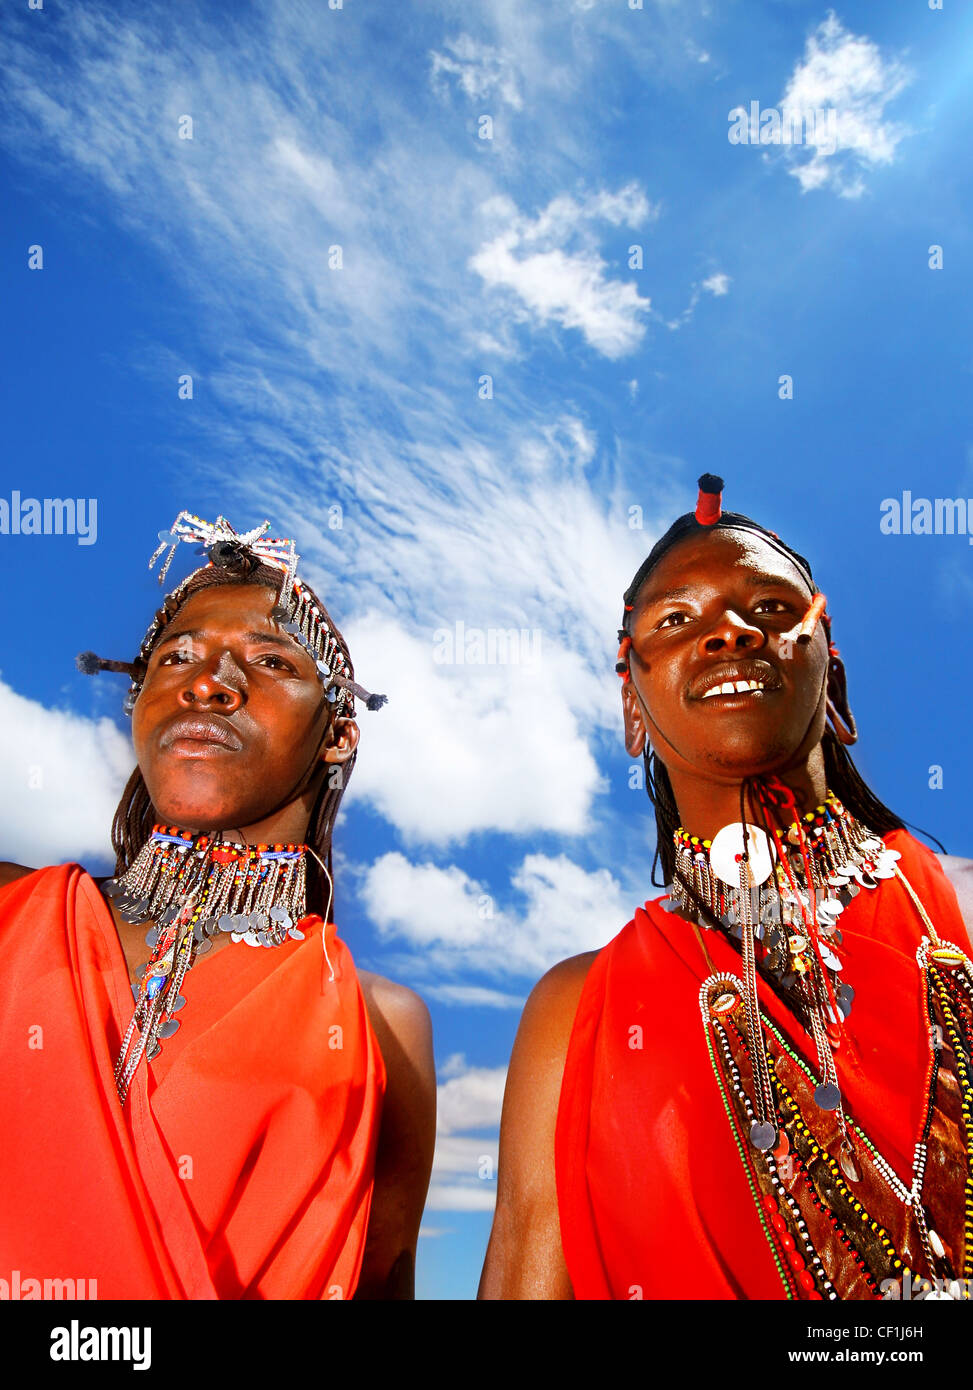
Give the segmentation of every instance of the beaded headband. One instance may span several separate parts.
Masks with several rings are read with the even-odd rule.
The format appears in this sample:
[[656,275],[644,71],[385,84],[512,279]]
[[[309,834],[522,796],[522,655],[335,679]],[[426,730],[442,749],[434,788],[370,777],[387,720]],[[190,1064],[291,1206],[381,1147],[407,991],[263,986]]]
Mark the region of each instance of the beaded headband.
[[134,663],[104,659],[89,651],[78,655],[77,666],[85,675],[108,669],[129,675],[132,681],[124,703],[125,712],[131,713],[142,687],[148,659],[160,635],[182,603],[193,580],[208,569],[239,570],[242,583],[255,567],[262,564],[281,571],[281,583],[271,615],[312,660],[336,716],[354,715],[354,695],[361,697],[369,710],[376,710],[387,702],[387,696],[372,694],[355,682],[336,630],[313,592],[298,579],[296,571],[299,558],[293,539],[267,538],[270,522],[240,534],[222,515],[212,524],[184,510],[179,513],[169,531],[159,532],[160,543],[148,563],[151,571],[164,551],[169,551],[159,573],[159,583],[163,584],[180,542],[196,543],[208,557],[208,563],[195,570],[170,593],[145,634]]

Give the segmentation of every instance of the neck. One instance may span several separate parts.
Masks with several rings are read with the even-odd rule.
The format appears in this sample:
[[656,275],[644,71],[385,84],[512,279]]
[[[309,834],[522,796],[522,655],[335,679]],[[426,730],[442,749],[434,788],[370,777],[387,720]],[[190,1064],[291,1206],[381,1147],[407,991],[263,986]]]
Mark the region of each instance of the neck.
[[[717,782],[708,777],[678,770],[668,772],[678,811],[681,827],[702,839],[712,839],[723,826],[741,821],[741,781]],[[822,748],[819,744],[801,766],[773,774],[793,795],[799,816],[805,814],[823,801],[827,791]],[[775,818],[782,829],[794,819],[792,808],[782,806]],[[760,823],[748,798],[745,819],[751,823]],[[768,807],[768,815],[773,816],[773,808]]]

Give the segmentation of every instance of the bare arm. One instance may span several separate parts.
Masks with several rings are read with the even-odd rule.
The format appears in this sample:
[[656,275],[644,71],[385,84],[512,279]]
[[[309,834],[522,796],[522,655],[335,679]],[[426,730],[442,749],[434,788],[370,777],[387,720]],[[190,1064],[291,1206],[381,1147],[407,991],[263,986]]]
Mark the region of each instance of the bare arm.
[[416,993],[376,975],[359,971],[359,978],[370,1018],[385,1064],[388,1078],[376,1158],[375,1181],[363,1265],[355,1298],[359,1300],[410,1299],[414,1298],[414,1269],[418,1232],[430,1176],[435,1141],[436,1083],[430,1018],[426,1006]]
[[587,973],[597,953],[591,952],[562,962],[543,977],[528,999],[514,1045],[504,1096],[500,1139],[497,1206],[478,1297],[485,1300],[569,1300],[573,1295],[562,1249],[556,1190],[554,1139],[562,1076],[575,1013]]

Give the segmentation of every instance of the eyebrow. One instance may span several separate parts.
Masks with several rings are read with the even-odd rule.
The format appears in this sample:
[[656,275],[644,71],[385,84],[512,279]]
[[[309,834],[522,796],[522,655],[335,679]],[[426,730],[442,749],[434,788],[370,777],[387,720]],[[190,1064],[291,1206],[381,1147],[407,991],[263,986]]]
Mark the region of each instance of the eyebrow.
[[[253,631],[245,631],[240,635],[244,641],[258,643],[268,643],[289,650],[293,649],[297,644],[290,638],[281,637],[268,631]],[[203,629],[182,629],[175,632],[170,632],[163,636],[156,645],[156,649],[170,642],[182,639],[203,639],[209,634]]]

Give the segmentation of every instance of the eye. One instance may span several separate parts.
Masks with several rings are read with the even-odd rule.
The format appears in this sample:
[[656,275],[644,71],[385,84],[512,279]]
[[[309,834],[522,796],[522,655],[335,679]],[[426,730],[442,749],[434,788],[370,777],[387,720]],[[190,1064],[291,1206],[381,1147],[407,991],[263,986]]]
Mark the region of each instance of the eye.
[[275,653],[269,653],[256,658],[256,664],[266,664],[271,665],[271,669],[278,669],[293,672],[295,668]]
[[768,598],[758,602],[754,607],[755,612],[768,605],[775,605],[770,611],[780,613],[784,612],[789,613],[793,610],[791,605],[783,600]]
[[183,664],[191,660],[191,654],[179,649],[175,649],[160,657],[158,664],[160,665]]
[[674,620],[684,619],[689,622],[691,616],[685,612],[680,610],[666,615],[657,626],[656,630],[660,630],[670,625],[681,626],[683,622],[674,622]]

